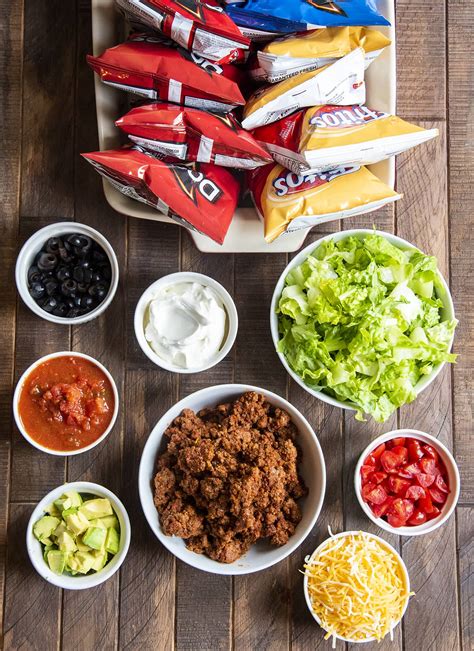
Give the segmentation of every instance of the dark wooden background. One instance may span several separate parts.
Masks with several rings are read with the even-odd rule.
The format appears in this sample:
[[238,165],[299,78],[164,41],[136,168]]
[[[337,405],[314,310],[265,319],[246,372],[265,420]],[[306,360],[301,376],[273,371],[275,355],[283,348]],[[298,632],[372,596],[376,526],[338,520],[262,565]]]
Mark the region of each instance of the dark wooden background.
[[[200,255],[187,233],[179,227],[124,218],[106,205],[99,179],[78,154],[97,147],[92,73],[85,67],[85,54],[91,50],[90,3],[84,0],[3,0],[0,4],[0,255],[1,273],[0,352],[0,621],[5,649],[71,649],[288,650],[329,648],[303,603],[301,561],[326,536],[328,524],[335,532],[355,528],[376,531],[357,505],[352,486],[354,465],[362,449],[378,434],[401,425],[433,433],[454,450],[462,474],[462,493],[456,516],[432,535],[404,539],[382,534],[402,552],[416,594],[392,645],[388,642],[364,648],[445,651],[473,648],[474,580],[472,576],[474,517],[472,381],[474,307],[472,286],[474,130],[472,45],[474,9],[472,0],[397,0],[398,113],[426,127],[439,127],[440,138],[398,158],[397,186],[405,196],[394,208],[343,223],[333,222],[312,233],[311,238],[342,228],[373,225],[395,232],[436,257],[451,286],[460,323],[454,347],[461,357],[455,368],[447,368],[428,390],[383,426],[355,421],[352,414],[324,405],[290,382],[272,349],[268,319],[269,302],[276,280],[288,261],[285,255]],[[313,533],[290,558],[267,571],[234,579],[204,574],[177,561],[154,539],[142,515],[137,492],[137,472],[141,450],[151,428],[166,409],[184,395],[210,384],[235,381],[252,383],[286,396],[310,419],[324,448],[329,481],[323,512]],[[24,545],[25,526],[34,505],[46,492],[68,479],[98,481],[119,494],[128,508],[133,528],[132,546],[120,573],[103,585],[90,591],[64,592],[42,581],[31,568]],[[40,453],[25,442],[11,423],[12,385],[29,364],[46,353],[71,348],[99,358],[115,376],[121,395],[120,417],[107,442],[88,453],[66,460]],[[12,273],[19,245],[39,227],[63,219],[88,223],[103,232],[118,252],[122,281],[112,306],[100,319],[71,329],[47,323],[29,312],[17,297]],[[135,303],[143,289],[160,276],[181,269],[207,273],[223,283],[235,298],[240,316],[240,329],[234,352],[212,372],[182,377],[163,372],[148,362],[134,341],[132,318]]]

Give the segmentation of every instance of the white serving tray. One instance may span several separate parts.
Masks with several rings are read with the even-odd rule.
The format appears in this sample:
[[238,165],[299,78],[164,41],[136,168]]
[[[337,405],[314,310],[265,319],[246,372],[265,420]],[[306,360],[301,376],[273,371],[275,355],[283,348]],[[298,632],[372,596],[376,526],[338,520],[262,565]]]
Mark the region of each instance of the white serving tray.
[[[259,253],[293,252],[301,247],[309,230],[303,230],[281,236],[271,244],[265,242],[263,234],[263,226],[254,209],[238,207],[223,245],[218,245],[209,238],[194,231],[189,231],[198,249],[204,252],[229,253]],[[396,65],[394,0],[377,0],[377,6],[391,23],[391,27],[379,27],[393,42],[370,66],[366,74],[368,106],[393,114],[396,107]],[[95,89],[99,142],[100,150],[112,149],[120,146],[119,130],[115,127],[114,122],[120,115],[120,103],[124,93],[102,83],[95,74]],[[114,0],[92,0],[92,18],[93,52],[95,56],[102,54],[104,50],[117,44],[122,40],[122,18],[115,9]],[[172,219],[146,205],[126,197],[104,179],[104,194],[111,207],[122,214],[145,219],[176,224]],[[374,173],[386,183],[393,188],[395,179],[395,169],[394,158],[371,166]]]

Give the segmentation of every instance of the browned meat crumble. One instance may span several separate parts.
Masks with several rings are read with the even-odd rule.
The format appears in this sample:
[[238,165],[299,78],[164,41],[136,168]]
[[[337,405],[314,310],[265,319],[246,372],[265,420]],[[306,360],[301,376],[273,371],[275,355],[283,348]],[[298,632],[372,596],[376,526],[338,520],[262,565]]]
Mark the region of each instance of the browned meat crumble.
[[286,412],[272,406],[258,393],[248,392],[234,402],[202,410],[197,415],[191,410],[184,410],[166,430],[167,448],[157,459],[157,471],[154,480],[154,501],[160,516],[161,527],[166,535],[175,535],[185,539],[188,549],[224,563],[232,563],[248,551],[251,545],[260,539],[268,539],[275,546],[284,545],[293,534],[302,516],[296,500],[306,494],[307,490],[298,472],[299,452],[294,442],[297,435],[297,429]]

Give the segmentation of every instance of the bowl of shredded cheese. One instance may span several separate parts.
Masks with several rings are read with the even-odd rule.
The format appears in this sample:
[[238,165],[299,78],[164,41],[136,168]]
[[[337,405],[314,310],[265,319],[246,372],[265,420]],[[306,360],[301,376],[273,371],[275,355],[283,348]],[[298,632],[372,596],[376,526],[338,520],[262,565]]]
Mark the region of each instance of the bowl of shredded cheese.
[[337,639],[355,643],[362,643],[381,640],[388,634],[393,640],[393,630],[403,617],[411,595],[408,572],[402,559],[395,549],[380,537],[364,532],[351,531],[333,535],[321,544],[305,562],[304,592],[308,608],[317,622],[326,632],[325,639],[332,639],[333,649]]

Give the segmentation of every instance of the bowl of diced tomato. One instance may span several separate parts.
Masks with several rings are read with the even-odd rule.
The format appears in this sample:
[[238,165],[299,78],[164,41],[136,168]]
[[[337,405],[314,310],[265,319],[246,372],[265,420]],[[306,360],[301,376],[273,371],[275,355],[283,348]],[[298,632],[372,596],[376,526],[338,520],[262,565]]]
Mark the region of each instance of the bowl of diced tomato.
[[434,437],[421,431],[404,429],[392,431],[382,435],[373,441],[362,453],[355,470],[355,491],[361,507],[368,517],[377,525],[388,532],[408,536],[427,534],[442,525],[454,511],[459,497],[460,483],[459,471],[452,455],[446,447]]

